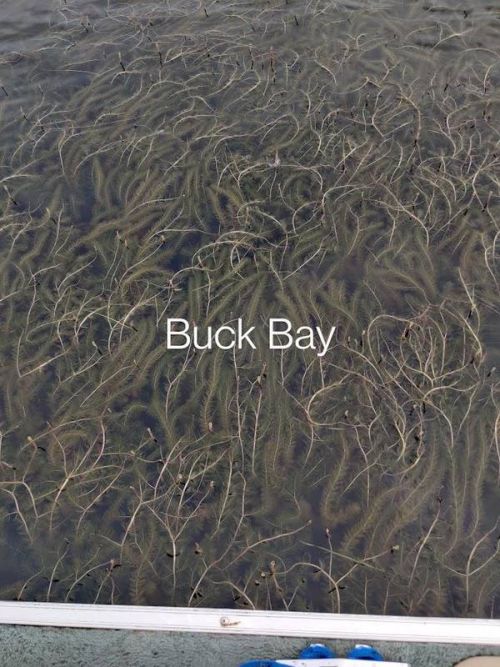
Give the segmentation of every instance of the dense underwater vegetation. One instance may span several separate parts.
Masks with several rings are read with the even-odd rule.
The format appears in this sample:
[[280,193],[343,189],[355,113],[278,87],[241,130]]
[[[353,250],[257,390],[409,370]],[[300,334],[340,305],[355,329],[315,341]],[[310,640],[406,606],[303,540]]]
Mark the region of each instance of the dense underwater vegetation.
[[[0,7],[0,113],[0,595],[4,599],[260,608],[365,613],[497,617],[500,613],[500,527],[499,296],[498,151],[499,15],[488,3],[310,0],[104,2],[25,0]],[[311,350],[167,350],[165,322],[171,316],[205,326],[288,318],[296,325],[337,326],[332,348],[321,359]]]

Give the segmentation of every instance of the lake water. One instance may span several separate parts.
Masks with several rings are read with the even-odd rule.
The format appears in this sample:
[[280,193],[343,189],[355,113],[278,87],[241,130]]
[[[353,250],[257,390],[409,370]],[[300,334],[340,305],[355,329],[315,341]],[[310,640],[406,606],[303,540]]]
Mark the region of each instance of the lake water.
[[[119,2],[9,0],[0,6],[0,591],[1,599],[255,608],[354,613],[494,617],[500,616],[500,532],[499,291],[498,106],[500,15],[493,3],[299,0]],[[202,329],[243,322],[257,327],[255,350],[167,350],[167,319],[182,318]],[[271,350],[266,342],[266,322],[274,317],[288,318],[294,327],[336,327],[332,346],[321,358],[314,349]]]

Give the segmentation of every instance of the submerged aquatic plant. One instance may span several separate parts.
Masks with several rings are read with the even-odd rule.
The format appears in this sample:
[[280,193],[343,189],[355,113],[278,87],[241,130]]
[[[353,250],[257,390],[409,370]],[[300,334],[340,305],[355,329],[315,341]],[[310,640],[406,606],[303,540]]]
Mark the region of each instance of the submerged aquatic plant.
[[[443,8],[432,13],[397,2],[389,6],[319,0],[309,3],[220,2],[201,9],[193,3],[118,3],[81,21],[70,1],[17,74],[14,56],[4,58],[4,122],[0,232],[0,583],[4,598],[147,604],[182,604],[360,612],[496,616],[499,612],[497,515],[500,466],[496,318],[498,314],[497,132],[492,120],[499,61],[488,41],[496,35],[487,7],[466,18]],[[337,326],[335,346],[321,359],[310,350],[167,350],[165,335],[168,316],[215,326],[243,318],[252,324],[280,315],[295,325]],[[26,80],[28,104],[18,104]]]

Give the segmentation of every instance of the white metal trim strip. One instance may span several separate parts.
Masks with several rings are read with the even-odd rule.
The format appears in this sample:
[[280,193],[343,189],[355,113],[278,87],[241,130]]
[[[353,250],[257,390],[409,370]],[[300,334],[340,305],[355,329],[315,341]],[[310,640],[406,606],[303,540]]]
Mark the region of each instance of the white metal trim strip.
[[7,624],[105,629],[150,630],[180,632],[215,633],[252,635],[291,636],[328,639],[379,640],[411,642],[500,645],[500,620],[404,617],[269,611],[105,605],[0,601],[0,624]]

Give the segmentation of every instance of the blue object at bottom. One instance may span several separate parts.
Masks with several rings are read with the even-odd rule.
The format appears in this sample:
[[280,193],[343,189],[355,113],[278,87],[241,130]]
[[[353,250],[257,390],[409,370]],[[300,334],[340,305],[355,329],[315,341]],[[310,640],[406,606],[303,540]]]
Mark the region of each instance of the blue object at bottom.
[[322,644],[312,644],[304,649],[299,655],[299,659],[318,659],[335,658],[336,654],[332,650],[326,646]]
[[[337,656],[330,648],[322,644],[312,644],[300,652],[299,659],[331,659]],[[380,653],[370,646],[366,645],[362,645],[356,647],[349,652],[346,657],[350,659],[365,661],[383,662],[383,658]],[[241,664],[240,667],[283,667],[283,662],[271,660],[253,660]]]
[[349,652],[346,657],[350,659],[363,660],[378,661],[382,662],[383,658],[381,654],[373,648],[369,646],[358,646]]

